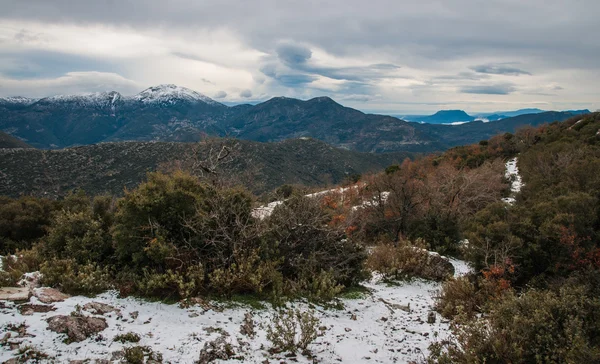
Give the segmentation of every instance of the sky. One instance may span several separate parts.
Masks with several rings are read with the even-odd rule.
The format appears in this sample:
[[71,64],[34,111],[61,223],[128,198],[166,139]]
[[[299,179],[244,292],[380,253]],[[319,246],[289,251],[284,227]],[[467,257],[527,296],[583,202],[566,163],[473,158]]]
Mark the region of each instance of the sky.
[[281,0],[0,0],[0,96],[22,96],[35,97],[114,90],[131,96],[148,87],[168,83],[190,88],[223,103],[256,103],[278,95],[306,99],[326,95],[344,105],[371,112],[394,114],[429,113],[442,109],[461,109],[473,112],[488,112],[533,107],[550,110],[583,109],[600,110],[600,0],[398,0],[392,1],[370,0],[291,1]]

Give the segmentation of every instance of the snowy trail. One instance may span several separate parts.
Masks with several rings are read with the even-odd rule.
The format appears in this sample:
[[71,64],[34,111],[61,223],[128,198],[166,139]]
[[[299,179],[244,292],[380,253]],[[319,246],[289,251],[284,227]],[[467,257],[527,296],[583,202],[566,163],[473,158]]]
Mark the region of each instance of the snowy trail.
[[[132,345],[113,342],[115,335],[131,332],[139,334],[142,338],[138,345],[147,345],[163,355],[165,362],[176,363],[194,363],[205,343],[220,337],[220,332],[228,332],[227,341],[233,345],[237,355],[243,356],[242,362],[256,363],[268,360],[275,362],[286,359],[283,354],[275,355],[268,353],[269,345],[264,327],[269,324],[275,311],[270,304],[265,304],[265,309],[255,310],[247,306],[226,307],[218,303],[211,303],[210,307],[196,305],[188,308],[134,298],[117,298],[117,292],[110,291],[93,298],[75,296],[54,304],[56,311],[25,316],[19,313],[16,305],[8,302],[0,310],[0,337],[5,336],[5,324],[25,322],[29,326],[26,332],[32,336],[15,339],[23,345],[32,345],[54,357],[60,362],[78,359],[110,359],[112,353]],[[327,328],[309,348],[320,362],[366,363],[403,363],[424,358],[427,354],[429,344],[449,335],[449,324],[435,312],[435,324],[427,323],[427,317],[433,309],[435,292],[440,288],[440,283],[417,279],[391,286],[375,277],[363,285],[371,291],[356,299],[342,299],[343,310],[313,306],[321,325]],[[109,326],[106,330],[79,343],[64,344],[64,336],[47,330],[46,319],[56,315],[69,315],[77,305],[83,306],[87,302],[99,302],[111,305],[121,310],[122,319],[113,313],[104,315]],[[257,332],[256,338],[251,339],[239,333],[245,313],[253,311]],[[11,351],[7,345],[0,348],[0,363],[16,355],[16,350]],[[465,262],[453,259],[457,275],[464,274],[469,269]],[[310,306],[305,302],[292,302],[289,306],[305,310]],[[312,363],[312,359],[300,355],[295,359],[301,363]],[[29,303],[40,304],[38,298],[32,297]],[[216,332],[209,328],[219,328]]]
[[508,197],[502,199],[503,202],[513,205],[516,201],[515,196],[520,192],[523,185],[522,178],[519,173],[518,167],[517,166],[518,158],[516,157],[506,162],[506,168],[505,177],[511,181],[511,195]]

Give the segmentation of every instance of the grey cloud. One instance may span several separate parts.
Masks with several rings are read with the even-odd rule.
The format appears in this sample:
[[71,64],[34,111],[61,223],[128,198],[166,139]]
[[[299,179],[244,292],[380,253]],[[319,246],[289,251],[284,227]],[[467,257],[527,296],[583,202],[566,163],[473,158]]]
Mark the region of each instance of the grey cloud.
[[490,76],[486,74],[475,73],[471,72],[460,72],[460,73],[453,75],[447,75],[437,76],[432,79],[435,80],[446,81],[469,80],[478,80],[490,78]]
[[484,74],[505,75],[517,76],[522,75],[531,75],[531,73],[512,66],[510,65],[513,63],[491,63],[489,64],[479,65],[470,67],[473,71]]
[[227,93],[224,91],[221,91],[217,92],[214,96],[214,98],[219,99],[221,99],[227,97]]
[[283,85],[288,87],[292,87],[301,85],[313,82],[318,78],[312,75],[302,74],[279,74],[274,77],[277,81]]
[[304,46],[296,44],[290,43],[283,43],[276,48],[276,52],[279,58],[284,62],[291,65],[304,64],[312,55],[312,51],[308,48]]
[[252,97],[252,93],[251,90],[246,89],[246,90],[241,91],[239,95],[244,98],[248,98]]
[[16,79],[44,78],[59,77],[70,72],[106,72],[123,73],[118,65],[113,64],[93,58],[55,52],[39,50],[35,51],[5,52],[0,49],[0,72],[8,77]]
[[507,95],[511,93],[516,91],[516,87],[512,84],[505,83],[505,84],[482,85],[466,86],[460,87],[459,91],[463,93],[474,94],[501,95]]

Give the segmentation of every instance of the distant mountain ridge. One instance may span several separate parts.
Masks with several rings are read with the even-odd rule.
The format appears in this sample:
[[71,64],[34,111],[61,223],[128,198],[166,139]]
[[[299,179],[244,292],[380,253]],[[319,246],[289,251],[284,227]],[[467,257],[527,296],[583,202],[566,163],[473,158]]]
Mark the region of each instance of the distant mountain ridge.
[[[456,145],[458,139],[463,143],[476,142],[500,132],[511,132],[518,125],[532,125],[570,118],[574,113],[539,113],[517,120],[516,124],[507,118],[477,127],[464,127],[478,119],[460,110],[441,111],[429,117],[431,121],[469,122],[449,128],[444,125],[422,124],[404,121],[392,116],[368,114],[339,104],[328,97],[318,97],[306,101],[283,97],[276,97],[256,105],[226,106],[190,89],[169,84],[149,88],[133,96],[124,96],[115,91],[78,95],[54,96],[35,100],[21,97],[0,99],[0,130],[12,135],[37,148],[56,148],[116,141],[197,141],[205,135],[218,136],[232,136],[242,139],[266,142],[274,142],[301,137],[312,137],[342,148],[366,152],[392,152],[399,151],[426,152],[443,150]],[[478,132],[467,135],[467,141],[462,135],[473,128]]]

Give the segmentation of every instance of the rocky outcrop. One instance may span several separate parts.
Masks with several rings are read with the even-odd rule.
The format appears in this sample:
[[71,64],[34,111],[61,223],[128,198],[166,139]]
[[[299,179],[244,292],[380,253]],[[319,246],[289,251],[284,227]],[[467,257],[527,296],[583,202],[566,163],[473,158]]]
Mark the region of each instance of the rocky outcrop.
[[4,300],[16,302],[21,302],[28,301],[31,296],[31,290],[27,287],[4,287],[0,289],[0,300]]
[[34,295],[42,302],[47,304],[57,302],[61,302],[70,297],[70,296],[59,291],[55,289],[47,287],[42,288],[34,289]]
[[57,315],[52,317],[47,320],[48,324],[48,329],[57,333],[65,333],[68,337],[68,342],[81,342],[89,337],[102,331],[108,327],[105,319],[94,317]]

